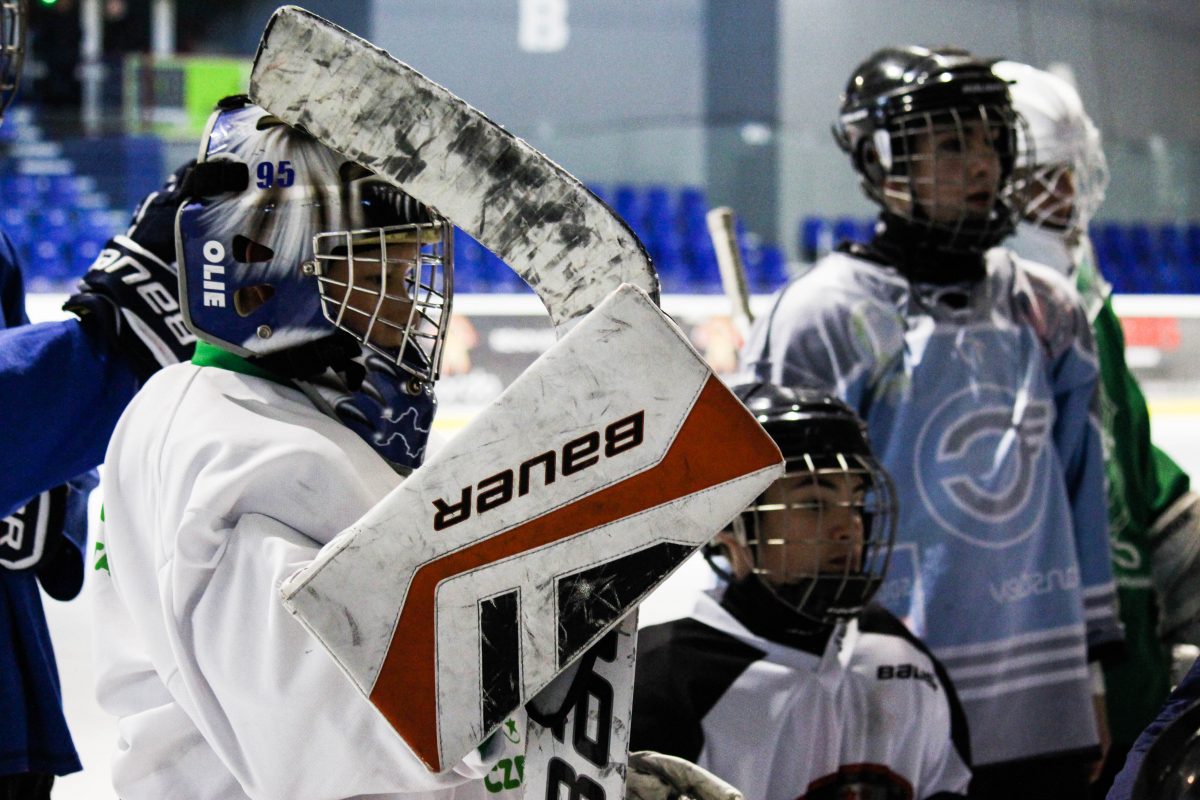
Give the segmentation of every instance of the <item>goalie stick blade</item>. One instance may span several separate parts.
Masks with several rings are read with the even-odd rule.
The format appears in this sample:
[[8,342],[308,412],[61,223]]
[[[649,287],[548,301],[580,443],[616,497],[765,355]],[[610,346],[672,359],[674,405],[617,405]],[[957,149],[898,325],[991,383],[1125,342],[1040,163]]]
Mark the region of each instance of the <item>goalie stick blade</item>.
[[327,145],[391,181],[422,202],[432,206],[506,262],[540,296],[556,327],[587,313],[624,282],[638,286],[658,301],[659,282],[644,248],[626,224],[587,188],[553,161],[439,85],[377,47],[318,16],[297,7],[283,7],[271,17],[255,57],[250,86],[250,99],[291,125],[302,127]]
[[780,473],[783,461],[772,440],[710,370],[676,326],[639,290],[626,285],[580,322],[434,456],[281,588],[285,603],[326,648],[420,758],[435,771],[449,769],[616,624],[682,561],[718,532]]

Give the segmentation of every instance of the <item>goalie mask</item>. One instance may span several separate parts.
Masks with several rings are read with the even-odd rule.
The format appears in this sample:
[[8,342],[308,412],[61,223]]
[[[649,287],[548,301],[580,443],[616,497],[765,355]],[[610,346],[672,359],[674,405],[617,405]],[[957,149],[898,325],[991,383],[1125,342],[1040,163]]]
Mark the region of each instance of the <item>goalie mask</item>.
[[339,371],[365,347],[409,376],[414,394],[437,379],[450,309],[452,285],[451,226],[436,213],[362,167],[240,97],[223,100],[208,122],[197,165],[183,190],[191,197],[177,216],[177,243],[185,319],[199,338],[247,358],[284,377],[306,378],[332,367]]
[[751,383],[732,389],[777,444],[785,459],[786,472],[733,522],[733,544],[725,547],[737,577],[752,573],[801,618],[820,626],[857,616],[875,593],[885,575],[893,543],[896,511],[892,481],[868,448],[864,424],[850,408],[836,398],[820,392],[785,388],[765,383]]
[[14,100],[18,89],[26,51],[26,35],[28,15],[26,0],[0,0],[0,119]]
[[1085,111],[1079,94],[1068,82],[1048,72],[1024,64],[1002,61],[993,66],[995,73],[1009,82],[1013,105],[1026,124],[1020,139],[1016,166],[1017,188],[1025,197],[1024,220],[1074,240],[1085,233],[1089,222],[1103,201],[1109,177],[1099,131]]
[[850,155],[867,196],[927,241],[951,250],[981,252],[997,244],[1011,232],[1019,215],[1012,180],[1019,124],[1004,81],[993,74],[988,63],[958,49],[907,47],[880,49],[856,69],[842,97],[841,110],[832,130],[839,146]]

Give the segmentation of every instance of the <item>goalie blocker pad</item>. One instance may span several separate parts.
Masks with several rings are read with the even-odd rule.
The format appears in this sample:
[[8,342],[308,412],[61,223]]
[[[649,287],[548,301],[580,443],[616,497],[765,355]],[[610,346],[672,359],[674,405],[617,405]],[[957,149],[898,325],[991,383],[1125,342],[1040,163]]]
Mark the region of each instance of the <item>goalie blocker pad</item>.
[[249,94],[253,101],[287,123],[302,128],[328,146],[393,183],[443,215],[507,263],[537,293],[557,329],[590,311],[623,283],[635,284],[657,299],[660,284],[644,248],[623,220],[562,167],[438,84],[372,44],[306,10],[291,6],[276,10],[265,30],[253,65]]
[[423,761],[435,772],[450,769],[501,723],[614,626],[681,562],[718,532],[782,472],[782,459],[774,443],[711,371],[674,324],[639,289],[625,285],[579,323],[448,444],[363,518],[328,544],[314,562],[282,584],[283,600]]

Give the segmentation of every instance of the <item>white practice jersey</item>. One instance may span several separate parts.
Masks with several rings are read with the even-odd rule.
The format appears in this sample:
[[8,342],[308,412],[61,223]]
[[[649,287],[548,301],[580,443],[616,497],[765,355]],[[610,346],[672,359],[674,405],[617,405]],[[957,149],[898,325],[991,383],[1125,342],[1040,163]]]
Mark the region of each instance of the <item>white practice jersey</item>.
[[319,644],[285,610],[279,599],[279,583],[315,558],[321,546],[358,519],[400,481],[376,453],[353,433],[318,411],[299,389],[226,369],[185,364],[161,370],[134,399],[119,422],[108,451],[104,484],[105,504],[94,579],[99,700],[120,721],[113,781],[121,800],[158,800],[162,798],[295,800],[370,797],[482,798],[520,794],[525,719],[512,720],[486,745],[487,759],[476,752],[445,775],[430,774]]
[[965,797],[970,775],[965,718],[939,664],[893,615],[874,605],[860,619],[836,628],[821,652],[811,652],[754,635],[712,597],[720,590],[693,594],[691,603],[674,598],[671,609],[688,611],[666,621],[653,612],[639,634],[631,749],[659,750],[694,761],[737,787],[748,800],[811,800],[858,797],[886,800]]

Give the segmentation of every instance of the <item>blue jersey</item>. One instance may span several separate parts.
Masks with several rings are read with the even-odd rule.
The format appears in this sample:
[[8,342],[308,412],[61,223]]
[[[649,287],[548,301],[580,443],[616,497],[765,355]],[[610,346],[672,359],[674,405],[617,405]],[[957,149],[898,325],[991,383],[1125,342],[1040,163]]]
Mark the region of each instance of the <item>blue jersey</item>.
[[90,470],[102,463],[107,443],[118,418],[139,387],[135,375],[126,362],[108,343],[86,333],[75,319],[29,325],[24,310],[24,291],[11,242],[0,232],[0,276],[4,318],[0,330],[0,415],[6,430],[21,434],[7,437],[0,454],[0,517],[6,516],[32,496]]
[[[32,497],[90,470],[102,460],[105,447],[118,415],[137,387],[132,374],[124,364],[87,337],[76,321],[29,326],[25,312],[22,280],[11,241],[0,231],[0,415],[9,434],[0,453],[0,517],[7,516]],[[27,772],[64,774],[81,769],[62,711],[58,674],[38,588],[38,578],[57,596],[68,597],[77,592],[82,581],[86,525],[86,491],[92,483],[85,478],[68,511],[64,537],[38,567],[15,571],[0,567],[0,775]]]
[[985,280],[957,286],[914,285],[892,268],[848,254],[834,253],[780,292],[770,316],[757,324],[744,353],[747,364],[777,384],[822,386],[841,396],[866,420],[873,449],[895,480],[900,506],[897,540],[887,579],[877,599],[908,623],[947,667],[969,719],[975,762],[980,765],[1093,749],[1097,742],[1087,665],[1089,649],[1121,640],[1109,554],[1101,443],[1095,418],[1097,367],[1086,314],[1070,285],[1051,271],[1013,258],[1006,250],[989,252]]

